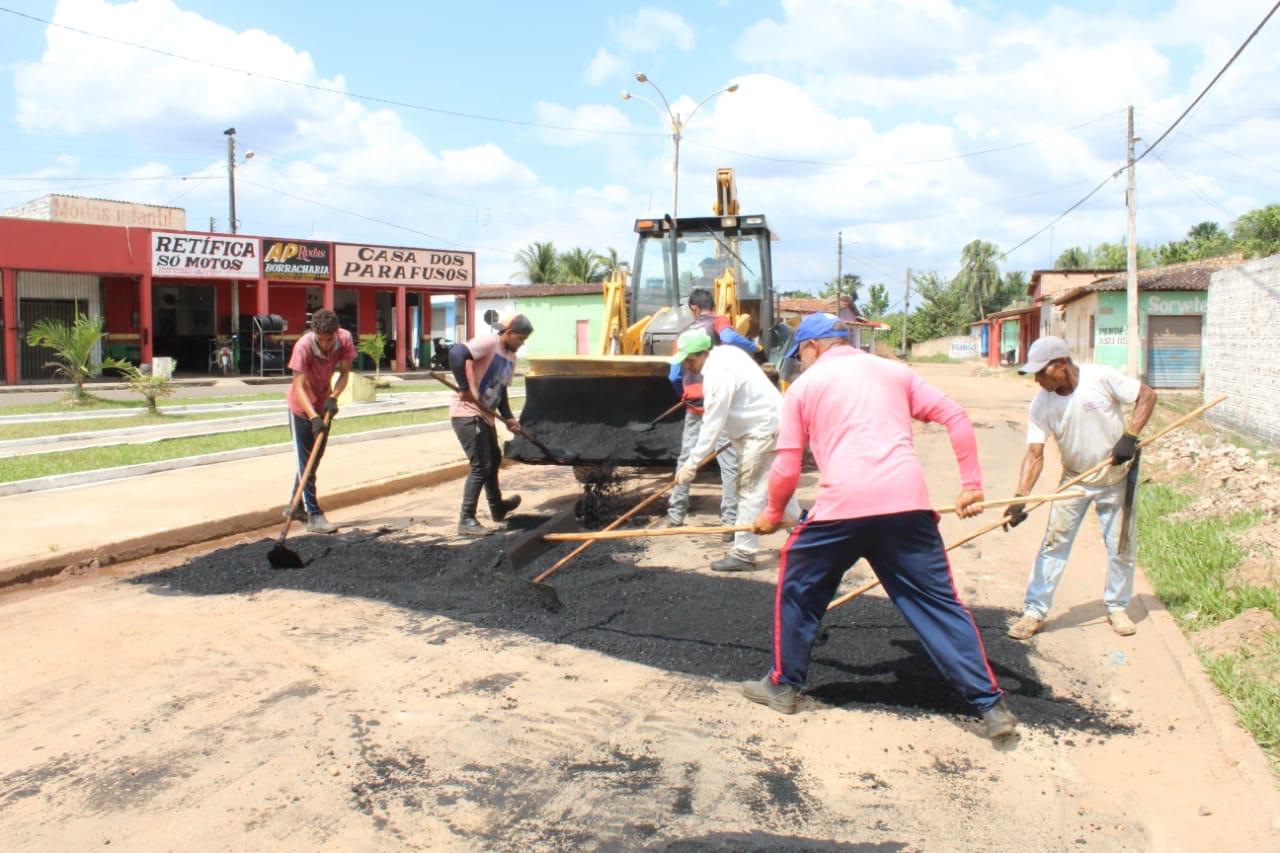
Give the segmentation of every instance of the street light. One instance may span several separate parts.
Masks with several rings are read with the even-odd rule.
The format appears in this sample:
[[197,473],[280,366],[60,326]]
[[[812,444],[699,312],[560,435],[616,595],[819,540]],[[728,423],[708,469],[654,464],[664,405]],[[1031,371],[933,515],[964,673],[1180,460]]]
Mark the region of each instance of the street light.
[[[225,130],[223,134],[227,136],[228,151],[227,155],[228,159],[229,199],[230,231],[233,235],[238,232],[238,220],[236,216],[236,204],[235,171],[237,164],[235,158],[235,139],[236,129],[232,127]],[[255,157],[253,150],[248,150],[245,155],[240,165]]]
[[643,97],[624,90],[621,94],[622,101],[636,99],[648,104],[667,124],[671,131],[674,145],[673,178],[673,201],[671,215],[673,224],[678,218],[679,150],[683,132],[700,108],[713,98],[721,94],[737,92],[739,85],[735,83],[711,93],[699,102],[686,118],[682,118],[680,114],[673,111],[662,90],[642,72],[637,72],[634,76],[637,82],[652,86],[661,99],[664,108],[659,108],[656,104]]

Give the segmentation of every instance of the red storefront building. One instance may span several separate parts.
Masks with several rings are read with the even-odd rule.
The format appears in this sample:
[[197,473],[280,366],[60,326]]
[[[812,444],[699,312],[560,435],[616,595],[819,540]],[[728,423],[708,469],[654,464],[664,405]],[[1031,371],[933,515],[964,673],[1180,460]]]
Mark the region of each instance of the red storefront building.
[[[430,360],[434,302],[437,335],[453,339],[474,333],[475,256],[472,252],[131,227],[0,217],[0,315],[3,321],[2,373],[6,385],[48,379],[47,352],[25,344],[26,329],[45,316],[70,322],[77,313],[105,318],[104,353],[147,364],[157,357],[173,358],[182,373],[208,373],[221,346],[234,342],[237,372],[256,375],[284,372],[281,354],[306,330],[309,314],[321,307],[331,307],[354,335],[383,333],[392,344],[386,357],[398,371],[424,365]],[[446,308],[455,325],[440,328]]]

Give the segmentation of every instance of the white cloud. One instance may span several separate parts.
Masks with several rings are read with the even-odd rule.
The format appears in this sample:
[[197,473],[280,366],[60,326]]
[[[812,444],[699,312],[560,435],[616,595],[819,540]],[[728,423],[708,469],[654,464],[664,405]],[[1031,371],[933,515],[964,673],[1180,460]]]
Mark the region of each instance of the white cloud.
[[696,45],[695,31],[679,14],[655,7],[643,7],[633,17],[619,24],[616,35],[617,41],[627,51],[638,54],[653,53],[670,47],[683,52],[692,51]]
[[589,85],[597,86],[612,81],[616,82],[622,79],[627,71],[624,60],[610,52],[607,48],[602,46],[598,50],[584,73],[584,78]]

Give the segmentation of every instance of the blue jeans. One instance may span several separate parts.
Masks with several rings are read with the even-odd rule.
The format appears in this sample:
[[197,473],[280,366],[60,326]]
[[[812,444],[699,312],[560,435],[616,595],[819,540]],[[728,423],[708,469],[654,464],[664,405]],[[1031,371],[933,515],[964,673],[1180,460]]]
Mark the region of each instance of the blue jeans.
[[1046,533],[1031,572],[1025,599],[1025,613],[1044,619],[1050,611],[1055,591],[1069,557],[1076,534],[1090,504],[1094,506],[1099,520],[1108,557],[1104,593],[1104,602],[1109,612],[1124,611],[1132,598],[1137,550],[1136,533],[1130,535],[1128,546],[1123,553],[1119,548],[1123,519],[1123,506],[1126,482],[1122,480],[1116,484],[1104,486],[1079,485],[1086,497],[1052,503]]
[[[721,478],[722,490],[720,513],[722,525],[731,526],[736,523],[738,499],[737,493],[738,461],[738,451],[732,445],[717,457]],[[686,410],[681,449],[676,468],[685,467],[697,442],[702,422],[702,417]],[[670,494],[668,505],[668,516],[674,523],[683,523],[688,511],[690,486],[676,486]],[[722,436],[713,446],[713,450],[727,442],[727,436]]]
[[1003,695],[987,660],[982,641],[972,615],[958,597],[945,549],[937,527],[937,518],[931,511],[920,510],[845,520],[806,522],[795,528],[781,554],[775,602],[772,682],[803,687],[818,626],[845,572],[861,558],[866,558],[894,604],[919,636],[929,656],[951,687],[979,713],[992,709]]
[[[293,489],[290,493],[290,500],[297,488],[298,480],[305,469],[316,438],[310,421],[307,417],[290,412],[290,426],[297,462],[297,469],[293,483]],[[320,461],[324,454],[327,440],[322,440],[322,445],[318,453],[316,462],[303,490],[303,505],[308,515],[314,515],[322,512],[318,504],[316,485],[316,477]]]

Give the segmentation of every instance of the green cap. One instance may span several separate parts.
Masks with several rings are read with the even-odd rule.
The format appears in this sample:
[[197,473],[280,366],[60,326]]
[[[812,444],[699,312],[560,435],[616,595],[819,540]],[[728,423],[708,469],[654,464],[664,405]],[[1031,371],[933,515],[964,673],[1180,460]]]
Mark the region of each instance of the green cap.
[[712,349],[712,339],[701,327],[684,331],[677,340],[676,351],[670,360],[671,365],[683,362],[687,357]]

